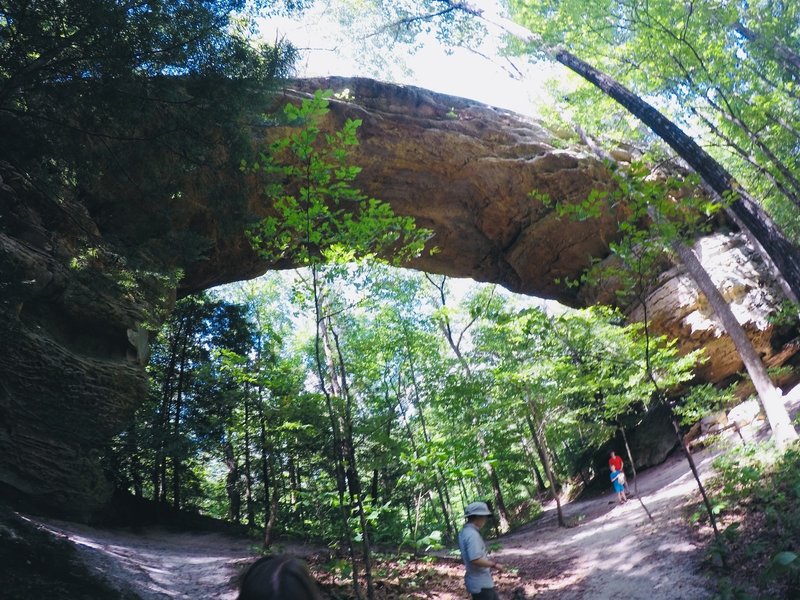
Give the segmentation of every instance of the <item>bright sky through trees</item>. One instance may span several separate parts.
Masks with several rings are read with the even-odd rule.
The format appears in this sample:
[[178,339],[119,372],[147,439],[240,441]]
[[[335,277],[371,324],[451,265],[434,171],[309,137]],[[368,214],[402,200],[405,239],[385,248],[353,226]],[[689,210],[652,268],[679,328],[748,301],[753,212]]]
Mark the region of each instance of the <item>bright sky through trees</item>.
[[364,76],[397,83],[422,87],[439,92],[472,99],[528,115],[537,115],[537,106],[547,101],[545,79],[565,74],[562,67],[544,65],[531,65],[517,58],[510,59],[501,56],[499,35],[490,35],[481,46],[473,51],[462,48],[445,48],[432,34],[420,35],[416,51],[409,46],[393,54],[391,61],[384,57],[367,57],[363,51],[363,44],[369,44],[371,31],[355,24],[352,29],[344,30],[337,18],[337,1],[313,6],[302,18],[275,18],[263,21],[261,25],[263,38],[270,40],[285,38],[300,49],[301,57],[297,65],[299,76],[305,77],[334,75],[345,76]]

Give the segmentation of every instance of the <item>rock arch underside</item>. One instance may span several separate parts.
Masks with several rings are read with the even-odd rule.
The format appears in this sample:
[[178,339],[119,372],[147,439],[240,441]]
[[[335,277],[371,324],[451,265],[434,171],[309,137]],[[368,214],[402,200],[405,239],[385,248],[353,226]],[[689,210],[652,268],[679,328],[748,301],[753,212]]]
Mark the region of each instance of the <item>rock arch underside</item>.
[[[583,222],[564,221],[528,194],[534,190],[557,200],[581,201],[594,189],[610,188],[609,169],[585,147],[558,136],[531,119],[473,101],[367,79],[328,78],[292,81],[279,96],[279,102],[296,101],[318,89],[349,90],[349,100],[332,100],[330,118],[333,125],[352,117],[363,120],[353,161],[363,168],[357,183],[367,194],[389,202],[397,213],[414,216],[419,225],[432,229],[438,253],[424,256],[409,266],[426,271],[496,283],[516,292],[555,299],[572,306],[586,305],[585,291],[564,285],[566,280],[580,275],[592,257],[605,258],[615,231],[614,215]],[[98,464],[97,450],[125,425],[147,390],[145,374],[147,308],[109,284],[101,266],[78,269],[70,266],[87,234],[99,239],[123,233],[128,221],[102,220],[76,203],[55,206],[9,166],[0,162],[0,335],[5,347],[0,355],[0,491],[4,496],[71,517],[87,518],[109,498],[111,489]],[[778,364],[794,353],[767,321],[781,297],[760,259],[739,234],[722,228],[697,242],[698,253],[768,364]],[[272,268],[289,266],[268,264],[251,251],[241,228],[218,227],[218,204],[195,185],[182,199],[181,211],[171,227],[188,229],[207,238],[210,249],[204,259],[181,265],[186,272],[172,298],[224,283],[254,277]],[[702,380],[720,382],[742,368],[731,341],[717,327],[705,301],[680,268],[665,272],[649,311],[657,329],[678,338],[685,349],[707,346],[711,359],[698,374]],[[263,215],[270,210],[256,187],[238,172],[230,186],[246,188],[249,212]],[[280,128],[264,129],[265,140],[280,133]],[[622,148],[614,157],[624,162],[628,157]]]

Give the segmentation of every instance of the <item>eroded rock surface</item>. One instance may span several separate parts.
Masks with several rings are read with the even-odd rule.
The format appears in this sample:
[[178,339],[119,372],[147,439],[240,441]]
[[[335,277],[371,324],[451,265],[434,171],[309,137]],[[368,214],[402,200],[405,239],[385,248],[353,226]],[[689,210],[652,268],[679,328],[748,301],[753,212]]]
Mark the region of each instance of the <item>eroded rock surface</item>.
[[87,518],[112,491],[97,462],[97,450],[129,419],[146,392],[145,361],[130,341],[144,319],[144,311],[114,283],[107,257],[93,252],[100,237],[95,225],[79,204],[53,200],[41,193],[6,164],[0,163],[0,337],[4,344],[0,357],[0,491],[13,498],[23,498],[28,509],[46,508],[77,518]]
[[[744,326],[758,354],[768,360],[777,353],[773,343],[773,326],[769,318],[774,315],[782,298],[774,281],[760,256],[747,244],[743,234],[722,232],[699,239],[693,249],[740,323]],[[742,362],[729,336],[725,334],[708,302],[682,267],[678,266],[663,274],[661,284],[648,302],[651,316],[659,331],[679,340],[679,346],[686,352],[699,347],[704,347],[709,361],[697,369],[700,378],[709,381],[721,381],[742,369]],[[640,306],[630,313],[633,320],[641,320],[644,315]]]
[[[566,144],[535,121],[520,115],[465,99],[435,93],[419,88],[386,84],[365,78],[331,78],[293,81],[284,91],[289,100],[298,101],[319,89],[330,89],[347,99],[332,98],[329,126],[338,127],[348,118],[361,119],[358,147],[353,152],[353,162],[362,168],[357,184],[368,194],[391,204],[396,213],[414,216],[420,226],[432,229],[438,254],[423,256],[411,266],[424,270],[504,285],[512,291],[552,298],[574,305],[578,302],[576,290],[566,285],[566,278],[580,274],[593,256],[603,256],[616,225],[612,214],[595,221],[566,222],[557,218],[551,208],[529,196],[534,191],[559,201],[582,201],[594,189],[608,189],[611,174],[599,159],[579,150],[565,149]],[[190,266],[181,288],[194,291],[267,269],[269,265],[260,263],[240,234],[217,238],[209,261]],[[249,206],[254,214],[264,214],[263,199],[257,194]],[[286,131],[278,127],[265,130],[265,139],[273,139]]]

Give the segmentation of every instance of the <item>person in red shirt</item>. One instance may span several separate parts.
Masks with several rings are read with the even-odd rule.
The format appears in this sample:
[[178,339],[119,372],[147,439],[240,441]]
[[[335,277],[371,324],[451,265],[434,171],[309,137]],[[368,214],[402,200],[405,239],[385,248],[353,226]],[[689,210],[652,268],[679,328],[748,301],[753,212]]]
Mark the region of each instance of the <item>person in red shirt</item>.
[[621,471],[623,466],[623,462],[621,457],[617,456],[614,451],[610,451],[610,458],[608,462],[609,468],[613,471]]

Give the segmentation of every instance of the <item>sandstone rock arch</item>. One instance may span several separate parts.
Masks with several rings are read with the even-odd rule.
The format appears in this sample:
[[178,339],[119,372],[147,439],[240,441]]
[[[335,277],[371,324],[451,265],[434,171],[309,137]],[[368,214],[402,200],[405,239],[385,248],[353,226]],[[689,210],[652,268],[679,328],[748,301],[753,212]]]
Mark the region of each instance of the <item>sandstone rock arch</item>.
[[[610,186],[609,170],[586,149],[572,147],[533,120],[483,104],[407,86],[390,85],[366,79],[329,78],[291,82],[281,98],[296,99],[317,89],[349,90],[349,99],[332,102],[331,120],[340,122],[349,117],[363,119],[356,162],[363,167],[359,180],[362,189],[434,230],[439,253],[418,259],[412,266],[423,270],[501,284],[512,291],[556,299],[576,307],[585,302],[580,290],[566,286],[565,279],[577,277],[593,257],[604,257],[615,230],[613,214],[592,222],[564,222],[528,195],[533,189],[556,199],[579,201],[592,190]],[[0,290],[0,336],[8,345],[0,357],[0,492],[74,517],[87,518],[111,493],[96,461],[96,449],[124,424],[145,392],[145,314],[134,299],[109,292],[102,279],[68,266],[81,235],[102,236],[93,216],[76,203],[56,208],[8,165],[0,165]],[[211,239],[210,253],[202,260],[184,264],[185,276],[175,292],[181,296],[227,282],[253,277],[279,265],[268,265],[251,251],[242,231],[218,228],[214,205],[199,187],[184,197],[180,221],[172,226],[189,228]],[[776,355],[766,317],[779,298],[743,239],[735,233],[719,232],[704,245],[708,264],[717,261],[716,277],[740,311],[762,355]],[[717,348],[704,376],[718,382],[741,366],[727,339],[719,334],[700,297],[678,269],[664,274],[664,286],[657,297],[663,328],[689,347],[709,343]],[[269,209],[255,187],[249,189],[249,211],[260,215]],[[110,223],[123,230],[126,222]],[[687,299],[676,307],[675,298]]]

